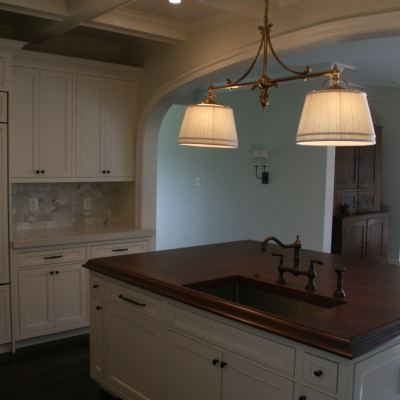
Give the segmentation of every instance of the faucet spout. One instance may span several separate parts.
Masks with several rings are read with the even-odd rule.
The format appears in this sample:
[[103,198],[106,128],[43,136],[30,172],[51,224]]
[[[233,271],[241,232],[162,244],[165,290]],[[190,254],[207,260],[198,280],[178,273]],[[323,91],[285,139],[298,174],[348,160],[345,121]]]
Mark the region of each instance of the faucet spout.
[[272,253],[273,256],[279,256],[280,260],[278,268],[279,274],[278,283],[286,283],[286,279],[284,275],[285,272],[289,272],[296,276],[301,275],[305,275],[309,277],[309,283],[307,286],[307,290],[315,290],[314,278],[316,276],[314,267],[314,263],[323,264],[322,261],[315,260],[311,260],[309,271],[302,271],[300,265],[300,257],[301,243],[297,234],[296,240],[290,244],[283,244],[280,240],[273,236],[268,236],[264,241],[262,245],[262,251],[266,251],[266,247],[269,242],[272,241],[276,242],[280,247],[285,248],[294,248],[294,259],[293,268],[289,268],[284,265],[283,254]]

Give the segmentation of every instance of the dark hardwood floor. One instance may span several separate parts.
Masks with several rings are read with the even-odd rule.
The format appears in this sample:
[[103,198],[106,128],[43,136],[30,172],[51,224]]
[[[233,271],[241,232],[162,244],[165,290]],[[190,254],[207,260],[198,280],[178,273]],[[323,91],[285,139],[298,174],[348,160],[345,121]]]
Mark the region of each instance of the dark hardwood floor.
[[89,377],[89,338],[87,334],[75,337],[18,349],[15,354],[7,353],[0,355],[0,400],[109,400],[115,399],[98,388],[98,384]]

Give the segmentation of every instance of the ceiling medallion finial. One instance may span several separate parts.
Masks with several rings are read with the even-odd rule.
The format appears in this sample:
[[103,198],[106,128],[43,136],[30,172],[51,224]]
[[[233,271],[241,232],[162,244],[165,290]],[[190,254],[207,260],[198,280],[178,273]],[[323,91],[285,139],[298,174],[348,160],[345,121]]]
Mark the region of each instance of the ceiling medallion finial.
[[[249,87],[253,90],[260,90],[259,101],[261,107],[264,111],[269,103],[269,91],[271,87],[279,88],[279,83],[302,79],[305,81],[309,78],[326,76],[330,76],[315,94],[329,92],[324,97],[319,96],[317,101],[323,101],[318,109],[312,110],[321,114],[311,114],[303,108],[302,120],[307,120],[298,131],[296,143],[300,144],[313,145],[366,145],[375,143],[375,135],[365,93],[351,90],[349,84],[339,77],[340,71],[336,64],[332,70],[314,73],[308,64],[303,71],[296,71],[286,66],[278,56],[273,47],[270,36],[272,25],[269,21],[268,10],[269,1],[265,0],[264,25],[258,27],[261,34],[261,40],[256,56],[247,71],[238,79],[234,81],[230,77],[226,79],[226,85],[216,87],[211,84],[208,90],[208,94],[201,104],[192,107],[200,107],[196,116],[197,120],[190,120],[184,117],[185,129],[181,128],[178,139],[178,144],[199,146],[199,142],[206,147],[217,147],[210,131],[205,131],[205,126],[201,125],[202,121],[207,121],[208,129],[214,129],[216,124],[220,124],[219,135],[223,125],[232,131],[224,132],[223,137],[228,138],[226,146],[217,137],[218,147],[233,147],[237,147],[237,135],[234,122],[224,125],[221,120],[210,122],[211,115],[209,115],[203,105],[212,105],[225,110],[229,119],[233,118],[233,113],[231,109],[213,100],[216,91],[228,90]],[[269,52],[282,68],[291,73],[292,75],[276,78],[268,77],[268,56]],[[242,82],[250,73],[259,59],[262,53],[263,71],[261,76],[256,82]],[[318,119],[324,122],[313,127],[316,131],[308,132],[311,122]],[[335,97],[336,91],[343,91],[343,95],[335,102],[329,101]],[[352,111],[337,113],[337,108],[327,113],[328,106]],[[326,90],[321,89],[328,81],[334,83]],[[348,87],[344,88],[338,84],[343,81]],[[332,118],[339,118],[344,119],[339,123]],[[356,98],[360,100],[356,106],[354,102]],[[351,116],[357,114],[357,121]],[[314,96],[315,101],[318,96]],[[355,111],[354,107],[359,107]]]

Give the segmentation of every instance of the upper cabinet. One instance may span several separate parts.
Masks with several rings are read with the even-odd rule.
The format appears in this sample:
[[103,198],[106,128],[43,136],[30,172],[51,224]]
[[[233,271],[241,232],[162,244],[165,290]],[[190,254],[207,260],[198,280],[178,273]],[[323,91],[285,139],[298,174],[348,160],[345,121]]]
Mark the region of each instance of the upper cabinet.
[[135,124],[135,110],[136,106],[135,97],[135,83],[131,81],[112,79],[82,75],[77,75],[77,146],[76,177],[81,178],[117,178],[123,180],[133,180],[133,143]]
[[13,57],[13,61],[10,98],[10,182],[62,182],[97,181],[134,181],[134,147],[136,132],[136,78],[139,68],[84,61],[67,57],[38,55],[27,52]]
[[352,215],[371,212],[377,212],[380,208],[380,165],[381,143],[381,135],[382,127],[375,126],[376,140],[376,145],[372,146],[348,147],[339,147],[336,149],[335,180],[334,215],[340,215],[344,213],[341,207],[346,207],[346,213]]
[[73,77],[71,73],[35,69],[36,68],[14,67],[12,75],[10,138],[10,178],[32,178],[36,179],[57,178],[72,178],[72,99]]

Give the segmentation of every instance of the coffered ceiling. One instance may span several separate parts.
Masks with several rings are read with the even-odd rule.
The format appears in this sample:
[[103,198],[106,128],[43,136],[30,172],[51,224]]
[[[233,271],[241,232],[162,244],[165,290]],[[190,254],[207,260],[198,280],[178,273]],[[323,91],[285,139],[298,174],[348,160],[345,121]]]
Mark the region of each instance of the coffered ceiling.
[[[264,0],[184,0],[178,5],[171,4],[165,0],[0,0],[0,37],[27,42],[25,49],[139,66],[143,66],[145,50],[153,46],[164,47],[173,46],[185,41],[187,34],[191,31],[243,16],[255,19],[255,30],[263,14]],[[400,48],[399,36],[344,44],[290,57],[284,61],[292,65],[300,65],[304,63],[320,64],[334,61],[352,66],[346,73],[352,82],[362,87],[371,86],[400,86],[400,52],[395,50]],[[279,7],[302,0],[270,0],[270,13],[279,12]]]

